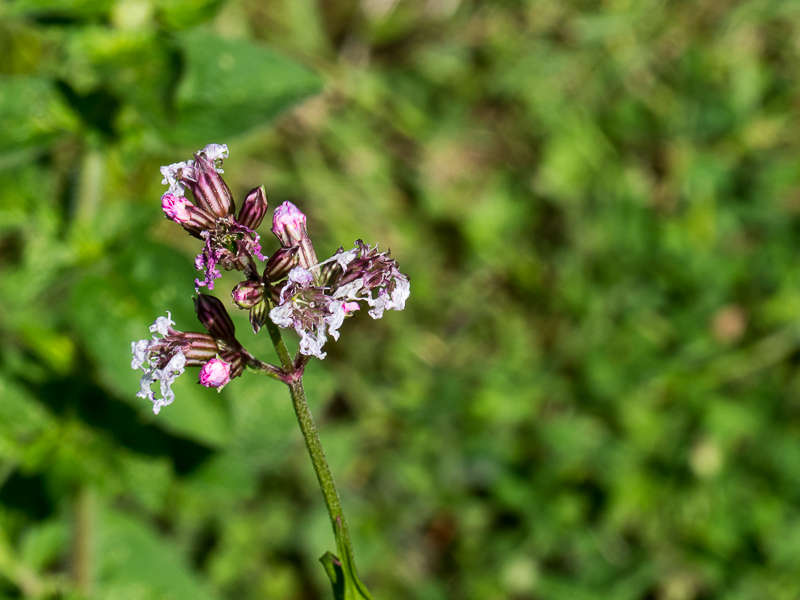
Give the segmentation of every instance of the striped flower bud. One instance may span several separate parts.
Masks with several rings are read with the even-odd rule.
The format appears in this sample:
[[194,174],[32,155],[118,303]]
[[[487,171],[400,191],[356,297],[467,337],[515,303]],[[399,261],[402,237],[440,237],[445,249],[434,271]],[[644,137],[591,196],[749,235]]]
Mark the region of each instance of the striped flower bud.
[[283,247],[274,253],[266,263],[263,278],[264,282],[278,281],[284,278],[292,269],[298,265],[299,259],[298,253],[300,249],[298,245],[289,247]]
[[236,220],[239,224],[254,230],[258,228],[262,221],[268,209],[268,199],[264,187],[260,186],[250,191],[246,197]]
[[220,300],[213,296],[199,293],[195,301],[195,310],[199,320],[203,325],[215,339],[224,341],[234,345],[239,346],[235,336],[235,330],[234,325],[224,306]]
[[190,189],[199,207],[215,217],[224,217],[233,212],[235,208],[231,192],[220,175],[223,171],[218,166],[228,155],[227,145],[209,144],[201,151],[195,154],[195,160],[190,160],[161,167],[161,171],[164,177],[162,183],[169,185],[169,192],[176,195],[183,195],[184,186]]
[[234,211],[235,207],[232,195],[227,185],[221,177],[215,166],[214,161],[209,159],[203,151],[195,155],[194,180],[187,179],[183,182],[192,192],[199,205],[218,217],[224,217]]
[[263,301],[251,307],[249,315],[251,326],[255,335],[260,329],[266,322],[269,312],[269,306],[267,302]]

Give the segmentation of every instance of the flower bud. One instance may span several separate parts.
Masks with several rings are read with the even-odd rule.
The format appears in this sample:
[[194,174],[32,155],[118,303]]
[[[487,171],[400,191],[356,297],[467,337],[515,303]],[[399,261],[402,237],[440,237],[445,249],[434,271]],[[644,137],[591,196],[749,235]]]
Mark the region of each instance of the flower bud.
[[233,302],[241,308],[248,309],[263,301],[265,295],[264,284],[259,281],[242,281],[232,290],[232,296]]
[[166,217],[181,225],[191,234],[196,237],[201,238],[200,232],[214,228],[214,218],[205,211],[195,206],[184,197],[168,193],[162,195],[162,208]]
[[235,337],[235,330],[234,325],[224,306],[220,300],[213,296],[200,293],[195,300],[195,310],[199,320],[215,339],[238,345],[238,342]]
[[292,269],[298,265],[299,259],[298,254],[299,250],[299,246],[293,246],[289,247],[283,247],[274,253],[266,263],[263,278],[264,282],[277,281],[285,277]]
[[250,191],[246,197],[236,220],[240,224],[252,230],[257,229],[261,223],[268,209],[268,199],[264,187],[260,186]]
[[215,165],[214,160],[207,157],[205,151],[200,151],[195,157],[193,179],[185,179],[181,182],[190,189],[200,207],[218,217],[224,217],[234,211],[235,207],[231,192],[227,185],[221,177]]
[[250,310],[250,321],[254,334],[257,334],[260,329],[266,322],[269,312],[269,306],[267,302],[260,302],[252,307]]
[[311,269],[318,263],[315,251],[306,230],[306,216],[293,204],[287,201],[274,210],[272,231],[281,242],[283,247],[299,246],[299,264],[307,269]]
[[230,380],[231,366],[222,360],[215,358],[207,362],[201,369],[199,375],[199,380],[200,384],[206,387],[223,388]]

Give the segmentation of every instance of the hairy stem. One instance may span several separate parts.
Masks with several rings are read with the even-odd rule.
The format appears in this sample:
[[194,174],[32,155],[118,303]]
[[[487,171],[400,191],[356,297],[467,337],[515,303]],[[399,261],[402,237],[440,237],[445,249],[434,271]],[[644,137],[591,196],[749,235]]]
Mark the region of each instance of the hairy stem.
[[335,534],[338,522],[347,552],[352,556],[352,546],[349,531],[335,483],[322,447],[305,394],[302,382],[303,371],[308,361],[308,357],[299,354],[293,361],[283,341],[279,327],[268,318],[265,325],[283,366],[284,376],[279,378],[288,386],[299,425],[320,486]]
[[341,505],[339,496],[316,429],[307,401],[301,379],[298,379],[288,384],[295,412],[326,504],[335,534],[337,530],[337,521],[340,525],[343,539],[348,552],[352,557],[352,545],[346,520]]

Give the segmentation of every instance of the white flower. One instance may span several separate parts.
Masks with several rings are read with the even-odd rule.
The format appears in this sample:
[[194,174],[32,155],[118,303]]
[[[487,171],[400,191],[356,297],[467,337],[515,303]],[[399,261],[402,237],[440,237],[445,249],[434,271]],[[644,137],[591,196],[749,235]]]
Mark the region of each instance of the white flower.
[[[171,387],[176,378],[184,372],[186,363],[186,357],[182,351],[178,349],[165,338],[175,332],[170,327],[175,324],[171,319],[171,315],[168,311],[167,317],[158,317],[149,330],[164,337],[153,336],[153,340],[140,340],[132,343],[132,355],[131,368],[136,369],[141,369],[143,374],[140,380],[140,390],[136,395],[141,398],[146,398],[153,402],[153,411],[157,415],[161,408],[172,403],[175,397]],[[151,387],[155,382],[159,382],[161,397],[157,398]]]

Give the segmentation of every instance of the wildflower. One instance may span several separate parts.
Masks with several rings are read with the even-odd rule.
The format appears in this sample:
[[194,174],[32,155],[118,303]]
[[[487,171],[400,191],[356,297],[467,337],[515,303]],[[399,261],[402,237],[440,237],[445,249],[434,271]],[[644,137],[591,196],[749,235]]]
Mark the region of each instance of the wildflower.
[[313,269],[317,262],[315,250],[306,230],[306,216],[293,204],[287,201],[276,208],[273,214],[273,224],[272,231],[284,247],[299,246],[299,264],[306,269]]
[[233,302],[241,308],[248,309],[262,302],[265,296],[263,283],[259,281],[245,281],[239,283],[233,290],[231,294]]
[[239,224],[254,230],[260,225],[268,209],[268,201],[266,192],[262,186],[253,189],[248,193],[236,219]]
[[231,367],[227,362],[215,358],[206,363],[200,370],[199,379],[200,384],[206,387],[213,387],[221,390],[226,384],[230,382]]
[[234,211],[234,204],[230,190],[220,175],[224,171],[216,165],[221,165],[224,158],[228,156],[227,145],[209,144],[195,155],[195,160],[190,160],[161,167],[161,172],[164,177],[163,184],[170,185],[169,193],[179,196],[183,195],[184,186],[189,188],[199,206],[209,213],[218,217],[224,217]]
[[293,328],[301,336],[300,350],[302,354],[325,358],[322,348],[329,336],[336,340],[339,336],[339,329],[348,315],[361,307],[361,301],[370,307],[369,314],[374,319],[381,318],[385,310],[403,310],[410,291],[409,279],[400,272],[396,262],[386,253],[382,253],[357,239],[355,248],[346,252],[341,247],[334,256],[314,267],[325,286],[316,285],[313,273],[299,265],[289,272],[287,282],[282,285],[275,307],[269,313],[270,319],[280,327]]
[[175,195],[168,192],[162,196],[162,208],[166,217],[183,226],[189,233],[195,237],[201,238],[201,233],[214,227],[215,218],[205,211],[195,206],[184,197]]
[[[174,394],[171,387],[178,376],[182,374],[187,366],[199,366],[204,364],[219,352],[219,348],[215,340],[209,335],[200,333],[182,332],[174,329],[171,314],[167,311],[167,317],[159,317],[150,328],[150,332],[157,333],[151,340],[140,340],[132,343],[133,358],[131,364],[132,369],[141,369],[143,373],[140,382],[141,388],[136,397],[151,399],[154,412],[157,415],[162,407],[171,404],[174,400]],[[157,397],[151,386],[159,381],[161,398]]]
[[[257,275],[255,259],[266,260],[261,254],[260,237],[253,231],[261,222],[267,209],[267,198],[263,188],[257,188],[248,193],[238,218],[233,215],[235,206],[230,190],[220,175],[223,171],[219,166],[228,155],[227,145],[209,144],[195,155],[195,159],[161,167],[164,178],[162,183],[169,186],[169,191],[162,196],[162,207],[167,217],[180,224],[192,235],[204,241],[203,251],[195,258],[195,268],[203,273],[203,277],[195,280],[196,291],[203,287],[213,290],[215,280],[221,276],[220,268],[243,271],[249,278]],[[188,188],[193,194],[196,205],[183,196],[184,188]]]
[[225,219],[218,219],[214,228],[201,232],[201,236],[205,242],[203,250],[195,259],[195,266],[197,270],[204,272],[204,278],[195,280],[196,290],[206,285],[210,291],[214,289],[214,280],[221,276],[219,267],[229,270],[241,270],[248,276],[257,274],[257,268],[254,259],[267,260],[261,253],[261,247],[258,234],[249,228],[238,223],[230,217]]

